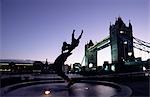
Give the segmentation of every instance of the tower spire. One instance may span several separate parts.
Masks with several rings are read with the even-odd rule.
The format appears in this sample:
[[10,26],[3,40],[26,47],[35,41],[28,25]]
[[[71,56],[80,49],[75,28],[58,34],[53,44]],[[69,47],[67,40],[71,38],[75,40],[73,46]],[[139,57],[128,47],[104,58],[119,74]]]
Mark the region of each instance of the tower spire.
[[129,20],[129,28],[132,30],[131,20]]
[[45,64],[48,65],[47,58]]

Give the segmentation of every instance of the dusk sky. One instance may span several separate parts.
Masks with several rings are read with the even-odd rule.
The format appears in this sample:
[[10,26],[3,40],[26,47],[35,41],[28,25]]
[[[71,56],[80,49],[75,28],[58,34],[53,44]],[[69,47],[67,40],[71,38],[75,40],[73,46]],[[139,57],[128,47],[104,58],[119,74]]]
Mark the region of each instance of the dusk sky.
[[[66,63],[70,64],[71,63],[77,62],[81,63],[82,59],[84,55],[84,45],[91,39],[94,43],[101,40],[109,35],[109,29],[110,23],[114,24],[116,19],[115,18],[120,16],[128,27],[129,19],[133,27],[133,36],[145,41],[150,42],[150,18],[149,20],[150,14],[150,0],[0,0],[1,6],[0,4],[1,14],[0,16],[1,20],[0,26],[1,32],[1,36],[0,40],[1,44],[0,48],[1,59],[24,59],[39,60],[43,61],[47,58],[49,62],[53,62],[56,58],[61,52],[61,48],[64,41],[71,42],[71,38],[72,30],[74,29],[76,30],[75,35],[77,37],[80,35],[82,28],[84,32],[79,45],[73,52],[73,53],[68,59]],[[110,62],[110,48],[107,48],[98,52],[98,60],[99,66],[105,60]],[[136,51],[136,55],[137,57],[141,55],[145,57],[146,56],[150,56]]]

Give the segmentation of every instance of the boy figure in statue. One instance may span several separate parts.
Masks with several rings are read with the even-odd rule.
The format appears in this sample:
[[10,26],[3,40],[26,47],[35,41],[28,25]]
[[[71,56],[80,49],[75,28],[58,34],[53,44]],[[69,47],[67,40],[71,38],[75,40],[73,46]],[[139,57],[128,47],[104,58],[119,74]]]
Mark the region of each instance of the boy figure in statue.
[[71,54],[72,54],[71,51],[77,47],[79,43],[79,41],[83,33],[83,29],[80,35],[77,39],[74,38],[74,34],[75,30],[73,30],[72,36],[72,40],[71,44],[66,44],[68,43],[64,42],[62,48],[62,52],[56,59],[54,63],[54,68],[57,74],[62,77],[62,78],[68,82],[68,85],[66,86],[70,87],[74,82],[71,80],[73,79],[71,79],[63,72],[62,67],[64,64],[64,63]]

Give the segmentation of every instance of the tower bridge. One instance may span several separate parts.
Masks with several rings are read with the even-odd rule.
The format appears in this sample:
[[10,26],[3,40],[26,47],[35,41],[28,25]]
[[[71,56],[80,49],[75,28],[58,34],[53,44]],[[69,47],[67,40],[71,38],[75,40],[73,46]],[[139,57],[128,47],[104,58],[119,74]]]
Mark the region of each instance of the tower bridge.
[[[142,61],[141,59],[137,58],[135,58],[134,52],[133,48],[135,48],[148,53],[149,55],[150,51],[150,43],[146,42],[134,37],[133,36],[132,26],[130,22],[129,21],[129,25],[127,27],[126,25],[120,17],[116,20],[115,24],[111,25],[110,25],[109,29],[110,33],[108,34],[111,34],[97,43],[95,44],[94,44],[91,39],[90,42],[85,45],[85,66],[88,67],[89,67],[89,64],[92,64],[93,67],[97,67],[97,51],[101,50],[109,46],[111,46],[111,60],[112,60],[111,64],[104,62],[104,69],[107,65],[110,70],[112,65],[113,66],[114,66],[116,72],[124,71],[139,71],[143,68],[141,67],[144,66],[148,68],[150,67],[150,63],[149,59],[146,61]],[[130,67],[130,70],[129,69]]]

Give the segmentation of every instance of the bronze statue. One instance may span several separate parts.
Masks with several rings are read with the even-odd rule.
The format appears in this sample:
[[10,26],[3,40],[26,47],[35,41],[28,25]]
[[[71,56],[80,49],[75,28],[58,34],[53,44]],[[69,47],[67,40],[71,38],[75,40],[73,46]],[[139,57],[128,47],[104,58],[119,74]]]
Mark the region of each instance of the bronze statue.
[[73,30],[72,36],[72,40],[71,44],[69,44],[66,42],[64,42],[62,48],[62,52],[56,59],[54,63],[54,67],[56,68],[54,68],[57,74],[62,77],[62,78],[68,82],[68,87],[70,87],[73,83],[72,79],[71,79],[63,72],[62,67],[64,64],[64,63],[71,54],[72,54],[71,51],[77,47],[82,36],[83,32],[83,29],[80,35],[77,39],[75,39],[74,34],[75,30]]

